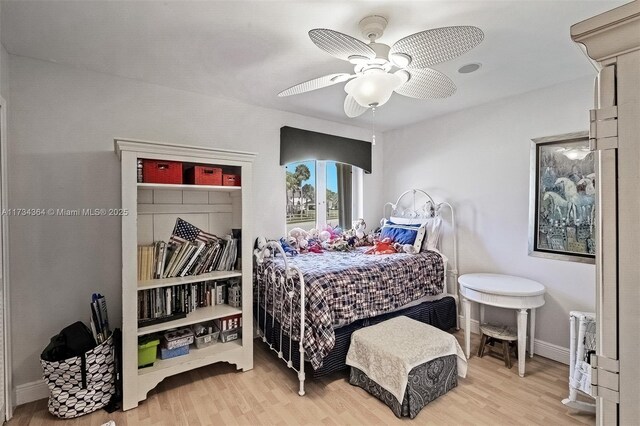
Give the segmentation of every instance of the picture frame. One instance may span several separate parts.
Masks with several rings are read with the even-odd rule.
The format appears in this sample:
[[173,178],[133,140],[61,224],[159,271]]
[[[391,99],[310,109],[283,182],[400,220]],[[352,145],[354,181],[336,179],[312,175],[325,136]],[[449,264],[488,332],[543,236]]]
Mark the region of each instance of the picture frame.
[[596,168],[596,157],[594,152],[590,151],[588,132],[584,131],[532,139],[530,155],[530,203],[529,226],[529,255],[538,257],[595,264],[595,256]]

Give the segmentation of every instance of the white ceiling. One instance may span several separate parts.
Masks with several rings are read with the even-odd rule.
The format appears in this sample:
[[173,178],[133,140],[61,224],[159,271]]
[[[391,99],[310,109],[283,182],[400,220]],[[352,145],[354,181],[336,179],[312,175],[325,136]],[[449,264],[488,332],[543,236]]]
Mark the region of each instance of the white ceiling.
[[[336,72],[352,72],[351,65],[330,56],[316,47],[306,35],[311,28],[328,28],[361,38],[357,24],[366,15],[379,14],[388,18],[389,24],[380,42],[391,44],[404,36],[426,29],[451,25],[475,25],[484,31],[485,39],[478,47],[454,60],[434,67],[448,75],[458,86],[457,94],[445,100],[415,100],[394,94],[389,102],[376,112],[376,124],[381,129],[396,128],[442,114],[591,74],[595,71],[569,37],[569,25],[622,4],[627,1],[384,1],[162,1],[23,1],[2,1],[1,38],[9,53],[67,64],[189,91],[236,99],[248,103],[363,126],[370,126],[370,114],[351,120],[343,112],[344,84],[288,98],[277,98],[278,92],[301,81]],[[456,71],[462,64],[479,61],[483,66],[477,73],[462,75]]]

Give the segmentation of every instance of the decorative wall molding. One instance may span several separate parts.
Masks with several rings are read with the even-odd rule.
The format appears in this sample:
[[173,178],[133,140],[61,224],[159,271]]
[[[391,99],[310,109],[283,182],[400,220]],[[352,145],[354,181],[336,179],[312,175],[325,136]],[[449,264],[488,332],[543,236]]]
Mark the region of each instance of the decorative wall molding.
[[590,58],[599,62],[636,50],[640,48],[640,6],[640,2],[633,1],[626,4],[571,26],[570,34],[573,40],[584,45]]
[[14,400],[16,404],[16,406],[39,400],[44,398],[48,398],[49,394],[49,390],[47,385],[44,380],[38,380],[36,381],[30,382],[16,386],[15,391],[15,396]]
[[569,348],[567,348],[560,346],[536,339],[535,338],[534,347],[535,355],[539,355],[546,358],[568,365],[570,361],[570,353]]

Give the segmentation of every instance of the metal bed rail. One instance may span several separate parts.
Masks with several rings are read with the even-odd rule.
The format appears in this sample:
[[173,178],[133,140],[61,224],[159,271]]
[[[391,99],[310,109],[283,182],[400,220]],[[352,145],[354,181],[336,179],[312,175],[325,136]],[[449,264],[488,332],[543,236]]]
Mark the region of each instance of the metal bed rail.
[[[304,339],[305,331],[305,288],[303,275],[297,267],[289,265],[284,251],[279,243],[271,240],[255,257],[258,264],[265,267],[257,269],[257,273],[263,273],[256,281],[258,335],[269,347],[273,351],[286,363],[287,367],[296,371],[299,381],[299,395],[304,397],[305,365]],[[296,368],[293,361],[292,353],[294,330],[294,325],[298,320],[295,316],[299,312],[299,364]],[[284,269],[280,270],[272,263],[264,266],[265,257],[268,249],[275,255],[279,254],[284,262]],[[283,339],[288,339],[288,354],[283,353]],[[275,328],[278,340],[271,340]],[[264,309],[264,314],[260,316],[260,308]],[[298,312],[293,309],[299,305]],[[269,317],[270,316],[270,327],[268,327]],[[269,328],[272,333],[266,333]]]

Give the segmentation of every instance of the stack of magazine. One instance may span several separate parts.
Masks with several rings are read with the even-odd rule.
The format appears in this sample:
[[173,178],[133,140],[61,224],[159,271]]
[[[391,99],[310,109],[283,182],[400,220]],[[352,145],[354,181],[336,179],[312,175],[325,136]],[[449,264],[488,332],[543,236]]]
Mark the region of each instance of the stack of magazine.
[[158,241],[152,245],[144,246],[138,246],[138,280],[145,280],[176,277],[182,277],[201,274],[216,271],[229,271],[234,269],[237,259],[237,240],[228,235],[224,238],[217,238],[207,242],[197,241],[193,242],[187,241],[180,243],[169,244],[163,241]]

